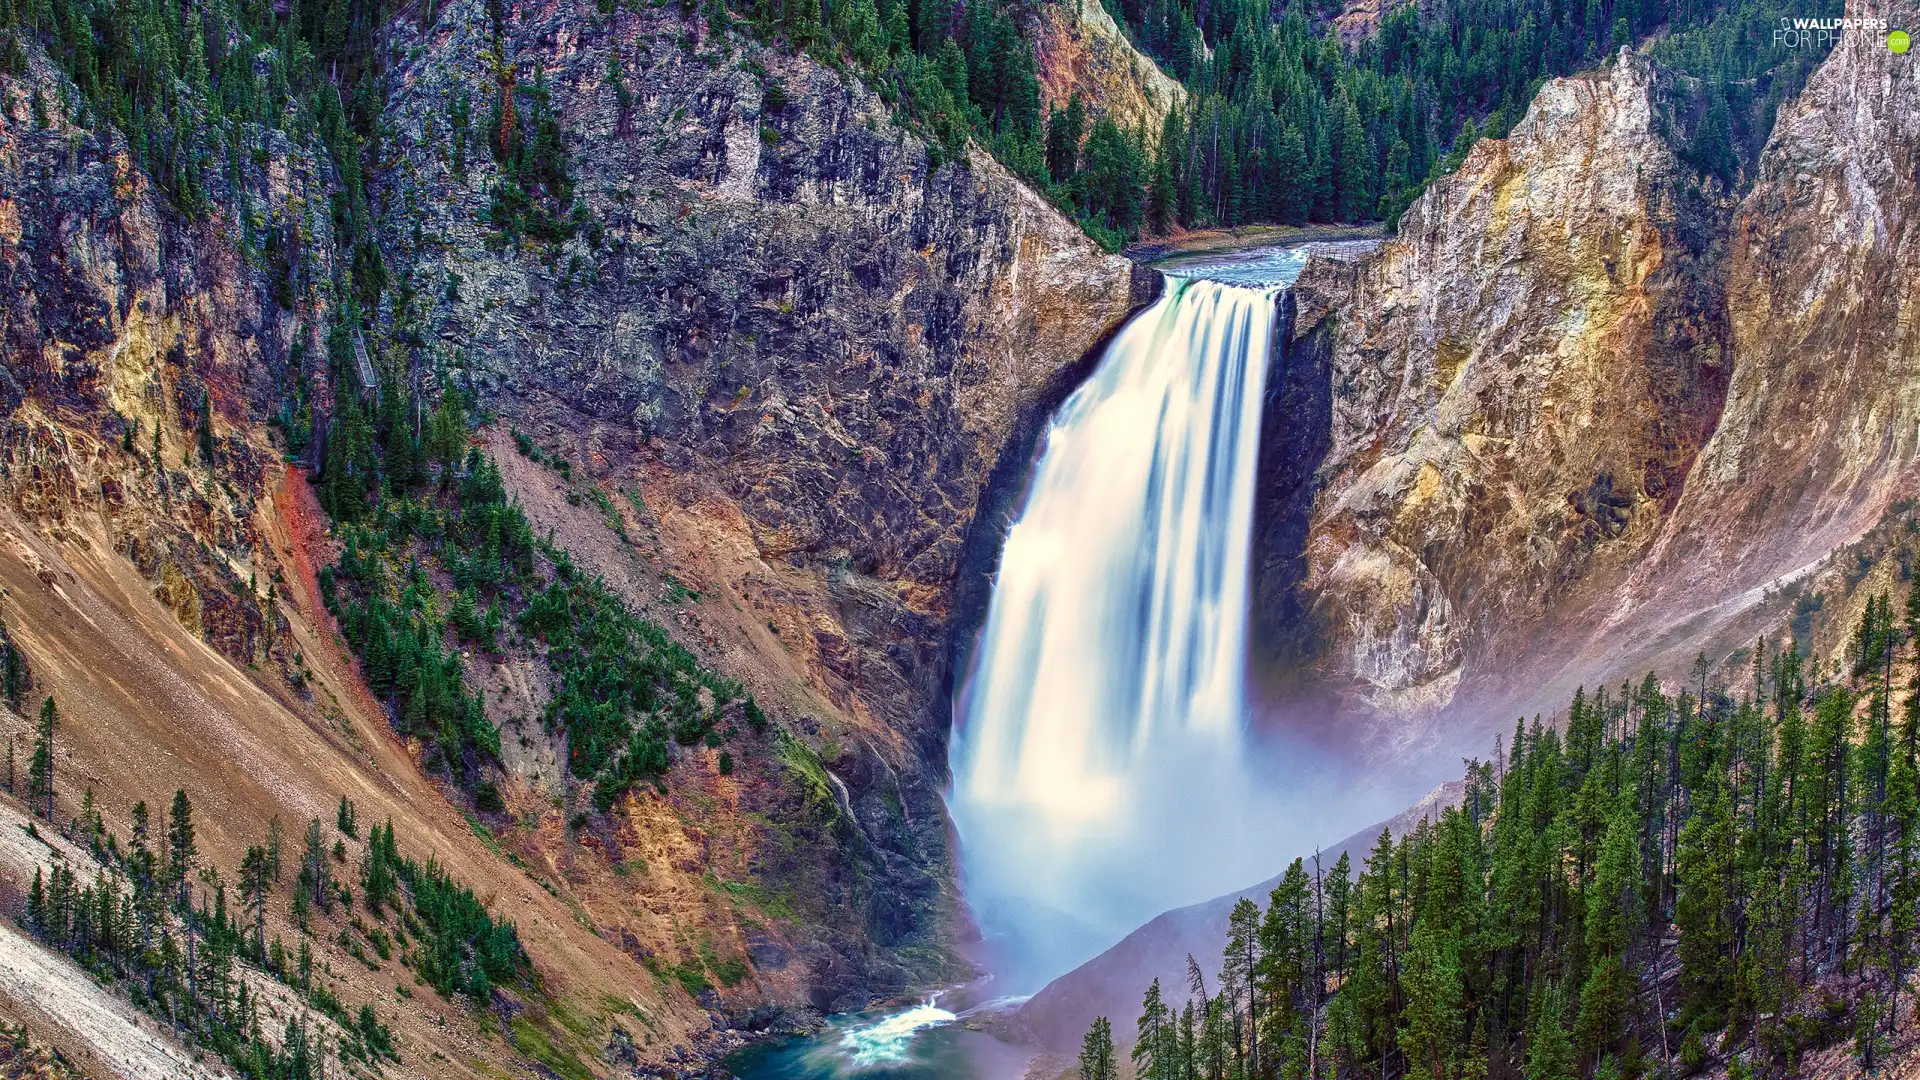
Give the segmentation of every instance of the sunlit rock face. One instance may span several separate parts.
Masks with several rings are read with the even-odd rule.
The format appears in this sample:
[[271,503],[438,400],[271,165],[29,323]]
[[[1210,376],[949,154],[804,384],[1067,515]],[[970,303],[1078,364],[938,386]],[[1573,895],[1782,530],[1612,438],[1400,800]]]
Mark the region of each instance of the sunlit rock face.
[[1187,101],[1186,89],[1135,48],[1099,0],[1053,0],[1036,6],[1032,22],[1043,102],[1048,108],[1063,109],[1077,95],[1085,107],[1111,117],[1126,130],[1143,133],[1149,146],[1157,143],[1167,111],[1184,107]]
[[[1920,88],[1913,56],[1890,53],[1878,34],[1848,34],[1796,101],[1782,109],[1752,188],[1731,221],[1726,277],[1726,333],[1733,362],[1724,410],[1673,514],[1607,618],[1622,649],[1630,648],[1635,624],[1682,624],[1754,606],[1769,584],[1802,571],[1875,524],[1891,504],[1920,490],[1920,331],[1911,315],[1920,286]],[[1908,3],[1848,9],[1910,27],[1920,18],[1920,5]],[[1761,605],[1745,622],[1774,620],[1778,605]]]
[[1316,260],[1297,285],[1296,347],[1324,356],[1327,435],[1313,468],[1282,487],[1300,522],[1257,556],[1256,671],[1271,715],[1297,724],[1301,701],[1347,719],[1341,739],[1370,741],[1370,755],[1403,759],[1443,741],[1482,751],[1487,724],[1554,707],[1579,683],[1678,669],[1701,648],[1731,650],[1776,621],[1767,588],[1854,539],[1912,486],[1920,382],[1912,323],[1897,316],[1914,291],[1913,65],[1868,35],[1852,36],[1826,61],[1798,101],[1783,108],[1750,190],[1738,201],[1680,165],[1652,122],[1653,73],[1630,55],[1597,72],[1547,83],[1507,140],[1486,140],[1407,212],[1398,235],[1359,267]]
[[1312,266],[1302,280],[1301,337],[1321,335],[1330,354],[1329,434],[1303,555],[1317,661],[1351,704],[1388,719],[1375,733],[1392,745],[1414,741],[1453,701],[1484,656],[1530,643],[1551,607],[1616,578],[1656,532],[1716,415],[1725,382],[1725,360],[1712,324],[1690,315],[1711,302],[1716,286],[1681,237],[1699,209],[1676,197],[1674,155],[1652,131],[1649,68],[1629,56],[1603,71],[1548,83],[1507,139],[1480,142],[1456,174],[1439,182],[1404,215],[1400,233],[1359,269]]

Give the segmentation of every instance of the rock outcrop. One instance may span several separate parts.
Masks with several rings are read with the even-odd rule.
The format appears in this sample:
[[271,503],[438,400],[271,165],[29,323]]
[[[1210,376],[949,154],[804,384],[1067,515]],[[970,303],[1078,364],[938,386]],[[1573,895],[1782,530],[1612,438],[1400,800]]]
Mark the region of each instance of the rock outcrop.
[[[723,1039],[706,1009],[600,937],[538,871],[511,865],[419,766],[345,656],[313,589],[313,568],[332,557],[318,505],[269,432],[285,405],[325,410],[328,399],[314,334],[327,312],[303,285],[330,277],[332,182],[319,149],[246,124],[231,168],[210,170],[205,204],[186,210],[141,172],[123,135],[94,117],[88,125],[58,105],[83,99],[36,46],[0,78],[0,620],[32,668],[25,712],[52,698],[61,713],[54,740],[56,819],[70,824],[89,806],[120,843],[132,836],[135,802],[165,810],[175,790],[192,800],[198,865],[234,883],[247,848],[264,843],[276,819],[291,849],[309,820],[343,845],[335,876],[352,889],[368,832],[332,831],[342,795],[358,804],[361,823],[389,822],[406,858],[435,861],[516,926],[541,982],[513,998],[513,1031],[427,991],[364,909],[336,904],[305,928],[289,917],[293,870],[265,908],[266,936],[312,954],[314,988],[332,995],[335,1017],[371,1004],[419,1076],[505,1075],[526,1066],[528,1047],[575,1075],[616,1032],[639,1031],[650,1064]],[[36,1023],[98,1062],[129,1061],[97,1002],[112,1002],[118,1026],[165,1046],[167,1024],[136,1026],[122,987],[45,953],[9,928],[8,951],[34,957]],[[30,826],[10,793],[5,830],[23,839],[0,857],[0,911],[18,919],[36,869],[95,872],[76,824]],[[241,957],[239,968],[276,1029],[297,1018],[325,1045],[328,1070],[345,1073],[343,1028]],[[33,746],[29,719],[0,701],[0,737],[23,763]],[[286,387],[303,380],[314,397],[290,403]]]
[[[181,214],[137,167],[125,139],[110,126],[87,127],[45,102],[70,99],[70,84],[34,49],[20,75],[0,81],[0,432],[0,497],[58,538],[82,531],[97,515],[155,595],[188,629],[243,664],[268,657],[272,638],[264,574],[249,582],[264,545],[254,511],[279,477],[280,465],[264,429],[294,357],[300,319],[280,301],[289,275],[323,272],[331,248],[325,177],[311,148],[294,145],[277,132],[246,131],[258,151],[247,164],[223,174],[210,200],[222,209],[199,221]],[[256,234],[305,238],[280,260],[250,258],[237,241],[244,215]]]
[[1163,72],[1153,60],[1137,51],[1100,0],[1052,0],[1039,6],[1033,26],[1042,96],[1048,108],[1063,108],[1077,94],[1088,106],[1111,117],[1125,129],[1143,134],[1149,146],[1157,142],[1166,112],[1184,108],[1187,98],[1186,88]]

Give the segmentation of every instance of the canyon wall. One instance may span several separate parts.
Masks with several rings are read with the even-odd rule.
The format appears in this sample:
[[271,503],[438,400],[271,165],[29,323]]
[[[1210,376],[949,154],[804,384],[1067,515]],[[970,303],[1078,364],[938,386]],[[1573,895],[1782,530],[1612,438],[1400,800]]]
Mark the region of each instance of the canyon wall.
[[1677,497],[1686,471],[1712,426],[1727,375],[1712,322],[1689,314],[1712,303],[1716,283],[1684,241],[1706,211],[1683,196],[1673,153],[1652,129],[1651,68],[1630,53],[1605,70],[1547,83],[1507,139],[1478,142],[1455,174],[1437,183],[1402,217],[1399,234],[1361,267],[1311,266],[1299,289],[1318,319],[1302,319],[1301,332],[1329,337],[1330,420],[1298,589],[1308,597],[1309,631],[1293,630],[1298,655],[1320,663],[1352,705],[1395,720],[1377,730],[1387,740],[1414,739],[1461,694],[1464,681],[1501,674],[1475,662],[1498,654],[1506,667],[1568,598],[1606,588],[1631,565]]
[[[1108,336],[1157,289],[1158,278],[1108,254],[984,154],[944,163],[859,79],[669,8],[527,2],[496,23],[482,0],[410,7],[395,25],[372,182],[390,288],[365,345],[419,390],[467,388],[490,421],[481,436],[533,524],[709,666],[748,684],[775,724],[738,776],[692,767],[587,828],[564,810],[566,748],[537,722],[550,689],[529,657],[468,657],[467,673],[504,729],[508,813],[468,820],[417,767],[343,657],[312,582],[335,551],[310,493],[270,432],[297,381],[324,419],[331,233],[324,155],[264,131],[196,217],[166,203],[116,135],[35,102],[66,98],[44,56],[0,82],[0,302],[4,614],[52,687],[88,705],[72,722],[76,783],[98,783],[114,821],[155,784],[222,789],[209,849],[234,856],[272,816],[319,817],[342,789],[400,817],[417,841],[517,908],[538,968],[562,994],[605,984],[630,1006],[587,1008],[579,1052],[610,1061],[623,1016],[651,1018],[637,1059],[689,1069],[726,1026],[767,1027],[799,1013],[856,1007],[962,972],[953,947],[965,931],[942,801],[950,696],[1036,437]],[[1522,711],[1559,708],[1573,683],[1683,664],[1695,648],[1778,626],[1788,585],[1881,522],[1912,490],[1920,392],[1913,327],[1916,93],[1911,62],[1862,37],[1840,47],[1781,121],[1744,198],[1696,181],[1656,130],[1654,72],[1631,53],[1591,74],[1550,82],[1506,140],[1486,140],[1406,213],[1397,236],[1365,262],[1315,259],[1288,300],[1286,344],[1263,430],[1256,624],[1263,703],[1277,718],[1335,717],[1326,737],[1401,759]],[[1042,84],[1054,104],[1080,91],[1150,135],[1180,89],[1129,50],[1096,3],[1041,11]],[[505,228],[486,117],[502,86],[539,87],[565,135],[566,227],[544,240]],[[499,1033],[407,1012],[406,1037],[513,1059]],[[736,985],[703,988],[679,967],[722,955],[746,964]],[[161,686],[157,708],[128,687]]]
[[[269,429],[326,313],[302,284],[325,279],[332,249],[325,154],[266,129],[242,128],[248,151],[213,176],[205,205],[189,213],[145,177],[121,134],[60,105],[80,96],[37,48],[0,80],[0,616],[32,675],[18,708],[0,702],[0,737],[20,764],[0,816],[21,842],[0,847],[0,911],[18,919],[37,871],[94,872],[84,844],[34,838],[77,829],[89,807],[115,836],[131,838],[136,801],[165,813],[176,789],[192,800],[197,865],[235,883],[244,853],[281,824],[289,867],[263,912],[267,936],[313,952],[314,986],[334,996],[336,1018],[370,1004],[398,1041],[409,1074],[438,1077],[499,1076],[523,1067],[536,1038],[550,1065],[603,1058],[611,1045],[658,1063],[719,1038],[712,1015],[584,924],[542,870],[508,865],[491,839],[424,773],[342,651],[314,590],[314,568],[333,557],[323,520],[298,468],[289,471]],[[353,890],[367,829],[346,837],[332,828],[341,797],[353,799],[363,824],[390,823],[406,858],[435,861],[517,927],[539,981],[512,999],[513,1027],[436,995],[401,958],[387,955],[351,908],[302,930],[289,910],[299,839],[310,821],[347,847],[333,875]],[[76,1060],[119,1061],[126,1047],[105,1042],[135,1030],[165,1053],[173,1037],[164,1023],[136,1027],[122,994],[7,924],[0,931],[11,979],[0,1008]],[[342,1072],[343,1023],[299,1002],[288,986],[241,964],[273,1032],[297,1016],[326,1044],[329,1069]],[[60,711],[53,741],[55,822],[33,821],[21,808],[34,714],[45,697]],[[325,373],[306,372],[325,408]],[[203,1057],[173,1046],[174,1062]]]
[[[539,529],[553,528],[635,606],[679,627],[701,661],[741,679],[822,766],[854,830],[796,868],[767,829],[743,826],[740,872],[773,888],[846,896],[852,912],[812,920],[762,955],[788,967],[788,991],[830,1010],[958,973],[945,949],[967,922],[955,895],[942,788],[955,646],[979,612],[1011,494],[1046,415],[1088,369],[1096,345],[1154,293],[1159,279],[1099,250],[1068,220],[984,154],[941,165],[870,89],[843,73],[661,8],[599,14],[568,3],[521,4],[501,32],[517,84],[544,86],[566,139],[577,230],[559,243],[505,236],[488,215],[499,172],[479,134],[461,169],[449,149],[452,103],[496,94],[486,5],[462,0],[440,8],[431,25],[395,27],[385,166],[375,181],[389,266],[421,302],[417,332],[387,316],[385,339],[422,383],[445,373],[531,443],[574,463],[618,505],[636,549],[608,543],[596,519],[538,491],[550,474],[516,466],[507,473]],[[638,941],[666,944],[680,931],[629,883],[613,882],[606,899]],[[494,697],[500,722],[539,711],[538,689]],[[528,793],[544,791],[543,750],[514,766]],[[694,890],[707,863],[696,859],[679,884]],[[697,825],[683,830],[697,847],[713,839]]]
[[[1698,459],[1672,515],[1615,603],[1599,610],[1606,647],[1637,659],[1667,642],[1636,643],[1635,623],[1698,630],[1757,607],[1743,622],[1778,620],[1781,598],[1765,594],[1802,576],[1920,492],[1920,336],[1910,315],[1920,292],[1920,82],[1911,56],[1891,53],[1876,34],[1848,34],[1797,99],[1782,110],[1750,192],[1731,221],[1725,308],[1731,375],[1717,429]],[[1897,27],[1920,22],[1920,7],[1895,3],[1871,11]]]
[[1294,513],[1293,540],[1264,547],[1259,625],[1267,704],[1281,717],[1313,711],[1358,718],[1371,754],[1398,758],[1441,741],[1477,752],[1504,715],[1561,709],[1576,684],[1678,670],[1702,647],[1730,650],[1782,621],[1781,586],[1802,570],[1859,537],[1914,483],[1913,332],[1896,315],[1912,291],[1911,63],[1870,35],[1853,35],[1827,59],[1801,98],[1783,108],[1750,190],[1739,200],[1680,164],[1654,123],[1655,73],[1629,52],[1601,71],[1549,82],[1506,140],[1485,140],[1406,212],[1398,235],[1359,268],[1316,260],[1297,287],[1296,345],[1329,349],[1327,446],[1309,480],[1311,509]]

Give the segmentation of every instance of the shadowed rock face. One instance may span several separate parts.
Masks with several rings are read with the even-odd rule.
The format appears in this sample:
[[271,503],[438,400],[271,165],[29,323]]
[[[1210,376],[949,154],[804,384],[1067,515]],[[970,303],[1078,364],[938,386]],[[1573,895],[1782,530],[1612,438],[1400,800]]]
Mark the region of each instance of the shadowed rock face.
[[[522,4],[505,30],[518,84],[545,83],[568,137],[569,166],[588,227],[558,246],[503,244],[484,217],[496,172],[482,131],[497,82],[485,59],[490,21],[480,0],[456,0],[428,27],[402,26],[386,120],[394,127],[377,193],[387,210],[386,258],[425,305],[421,372],[443,363],[471,381],[484,403],[545,446],[559,448],[611,488],[639,488],[662,527],[673,572],[712,601],[696,651],[776,704],[821,756],[861,834],[843,860],[863,896],[866,927],[839,927],[838,959],[819,962],[820,1007],[860,1005],[868,988],[897,993],[908,985],[892,959],[851,957],[873,944],[927,952],[962,922],[951,881],[948,829],[942,803],[953,649],[978,616],[1003,520],[1044,417],[1087,369],[1093,347],[1152,295],[1159,279],[1098,250],[1076,227],[984,155],[935,168],[919,138],[891,124],[887,107],[860,84],[807,60],[709,33],[703,21],[655,7],[603,17],[575,4]],[[452,172],[446,118],[463,92],[477,120],[465,174]]]
[[[1269,689],[1301,690],[1311,672],[1311,661],[1319,648],[1314,621],[1303,602],[1308,565],[1304,548],[1319,487],[1318,472],[1330,448],[1333,399],[1330,368],[1334,328],[1323,312],[1302,309],[1329,291],[1323,284],[1319,293],[1288,290],[1277,300],[1281,307],[1263,409],[1254,526],[1255,586],[1250,617],[1251,651],[1267,661],[1261,673]],[[1345,260],[1317,258],[1311,265],[1323,280],[1351,279],[1357,268]],[[1303,313],[1311,322],[1312,330],[1297,332]]]

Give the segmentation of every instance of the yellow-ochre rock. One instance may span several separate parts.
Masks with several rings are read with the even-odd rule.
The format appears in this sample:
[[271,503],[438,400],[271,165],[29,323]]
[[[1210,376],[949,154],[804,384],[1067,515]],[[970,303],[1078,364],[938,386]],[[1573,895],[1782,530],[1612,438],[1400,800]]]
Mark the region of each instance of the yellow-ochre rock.
[[1737,201],[1678,162],[1654,123],[1658,90],[1649,64],[1628,52],[1601,71],[1549,82],[1505,140],[1485,140],[1406,212],[1397,235],[1357,268],[1319,260],[1300,279],[1292,349],[1327,366],[1329,435],[1314,478],[1298,568],[1265,583],[1268,597],[1290,595],[1306,626],[1269,635],[1294,647],[1265,656],[1267,682],[1289,663],[1365,718],[1364,730],[1386,754],[1456,738],[1478,750],[1487,723],[1554,706],[1578,684],[1679,668],[1700,648],[1736,648],[1773,623],[1769,589],[1859,537],[1920,480],[1920,348],[1910,311],[1920,280],[1914,152],[1920,101],[1912,63],[1855,34],[1826,60],[1799,99],[1783,108],[1749,191]]

